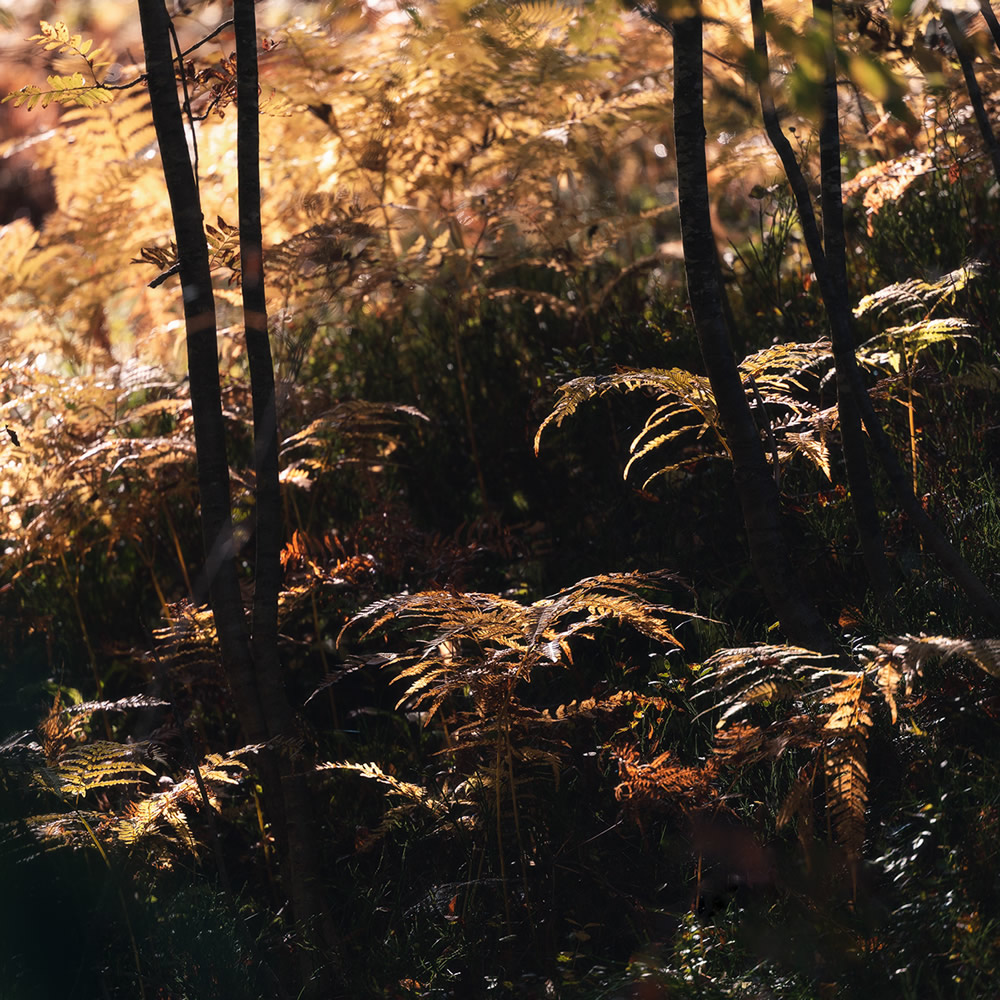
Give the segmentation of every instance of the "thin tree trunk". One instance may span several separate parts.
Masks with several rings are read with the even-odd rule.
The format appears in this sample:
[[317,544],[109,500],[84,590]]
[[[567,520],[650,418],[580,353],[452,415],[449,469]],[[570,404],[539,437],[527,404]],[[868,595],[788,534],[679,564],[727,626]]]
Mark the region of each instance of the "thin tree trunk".
[[[260,206],[258,71],[254,0],[235,0],[233,11],[237,62],[237,156],[242,293],[246,343],[251,382],[254,428],[256,540],[255,585],[252,619],[252,649],[258,690],[269,738],[294,736],[294,716],[283,682],[278,647],[278,601],[281,579],[280,558],[282,515],[279,481],[278,440],[274,371],[268,333]],[[287,864],[293,912],[308,936],[322,940],[335,957],[337,949],[336,933],[322,894],[316,825],[304,774],[296,774],[292,759],[273,763],[279,769],[287,851]],[[312,962],[311,949],[301,953],[308,969],[311,991],[329,992],[328,976]]]
[[163,0],[141,0],[139,10],[151,107],[176,234],[184,309],[191,402],[194,421],[202,527],[206,564],[204,573],[217,630],[224,670],[233,692],[236,709],[247,740],[258,741],[267,731],[255,683],[248,630],[242,603],[235,560],[228,465],[220,389],[215,306],[199,192],[190,158],[177,92],[171,48],[171,23]]
[[814,9],[826,23],[828,33],[820,137],[823,244],[827,264],[830,269],[833,301],[827,306],[836,371],[839,421],[848,483],[854,516],[868,577],[877,600],[883,604],[890,595],[890,577],[875,494],[862,429],[860,410],[853,387],[852,372],[857,368],[849,302],[840,159],[839,105],[836,74],[832,0],[814,0]]
[[1000,24],[989,0],[979,0],[979,6],[983,17],[989,28],[996,47],[1000,51]]
[[994,132],[984,105],[982,93],[974,70],[972,48],[954,13],[942,4],[941,13],[942,21],[955,49],[963,71],[970,100],[982,138],[991,158],[996,178],[1000,183],[1000,145]]
[[[873,406],[851,350],[852,364],[848,363],[849,385],[859,408],[861,418],[898,501],[926,544],[935,554],[941,564],[994,626],[1000,625],[1000,605],[974,573],[959,553],[926,513],[913,491],[908,474],[901,464]],[[765,130],[782,164],[794,195],[807,248],[827,312],[836,311],[839,300],[823,247],[808,187],[790,144],[784,135],[768,86],[768,58],[761,0],[750,0],[755,49],[757,55],[762,113]],[[849,315],[845,318],[849,329],[851,320]]]
[[790,642],[820,651],[830,649],[834,643],[819,614],[806,599],[794,572],[780,523],[779,496],[765,458],[759,435],[737,367],[722,307],[722,291],[709,208],[703,102],[702,19],[697,16],[674,22],[674,131],[677,162],[679,208],[688,292],[705,364],[734,463],[734,476],[743,512],[752,563],[767,598]]

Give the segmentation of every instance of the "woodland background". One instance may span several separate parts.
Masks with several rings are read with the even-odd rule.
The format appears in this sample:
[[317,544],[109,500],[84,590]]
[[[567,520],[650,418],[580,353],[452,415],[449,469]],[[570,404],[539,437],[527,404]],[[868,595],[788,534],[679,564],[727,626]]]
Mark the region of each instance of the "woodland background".
[[[254,563],[268,536],[281,543],[276,650],[284,718],[255,737],[207,601],[192,406],[174,228],[153,126],[136,5],[78,1],[0,6],[0,129],[0,617],[1,997],[959,997],[993,995],[1000,944],[998,686],[998,493],[998,60],[989,4],[858,3],[812,4],[767,4],[771,72],[753,47],[750,3],[704,4],[705,155],[726,325],[797,595],[818,611],[817,641],[793,646],[749,547],[731,436],[709,379],[689,299],[679,219],[672,34],[693,9],[624,10],[614,2],[257,4],[263,254],[279,445],[280,508],[259,516],[237,188],[237,67],[230,3],[171,4],[197,143],[197,172],[214,293],[238,583],[248,608],[263,593]],[[859,441],[873,483],[874,548],[848,476],[831,331],[850,329],[849,352],[901,464],[892,478],[870,433]],[[828,167],[843,170],[845,282],[825,298],[802,209],[763,127],[761,95],[774,109],[822,222],[826,259],[837,260]],[[984,592],[935,557],[924,515],[952,541]],[[840,100],[830,132],[828,75]]]

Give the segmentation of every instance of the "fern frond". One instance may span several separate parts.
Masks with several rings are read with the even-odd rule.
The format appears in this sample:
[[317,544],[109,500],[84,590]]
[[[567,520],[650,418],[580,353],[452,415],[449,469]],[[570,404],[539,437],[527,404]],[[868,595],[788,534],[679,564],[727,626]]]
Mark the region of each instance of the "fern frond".
[[862,298],[854,310],[854,314],[859,317],[871,313],[881,316],[891,311],[904,313],[915,310],[932,311],[943,302],[954,298],[955,294],[979,277],[985,268],[981,262],[972,260],[934,281],[929,282],[921,279],[911,279],[890,285]]
[[399,595],[373,603],[357,613],[340,633],[339,643],[348,629],[364,624],[363,640],[391,624],[401,624],[407,631],[432,629],[431,637],[388,662],[399,670],[396,681],[407,685],[399,704],[426,707],[428,720],[450,694],[469,689],[484,704],[522,680],[529,679],[533,670],[542,665],[571,665],[573,640],[592,637],[598,628],[614,621],[665,645],[680,647],[672,621],[701,617],[645,598],[642,591],[660,589],[669,578],[666,574],[617,573],[589,577],[550,597],[527,605],[493,594],[434,591]]
[[645,817],[667,808],[688,812],[701,809],[718,800],[718,793],[714,786],[715,766],[711,759],[702,767],[695,767],[678,762],[672,751],[665,751],[651,760],[643,761],[637,751],[629,748],[617,755],[620,781],[615,790],[615,797],[622,804],[623,810],[641,826]]
[[952,317],[929,318],[917,323],[889,328],[859,347],[858,352],[859,359],[862,363],[901,373],[909,362],[921,352],[936,344],[946,343],[956,349],[960,339],[973,340],[972,335],[966,332],[973,329],[972,325],[964,320]]
[[198,843],[185,812],[185,807],[197,808],[205,802],[200,788],[204,787],[210,807],[217,811],[221,810],[220,796],[223,788],[231,788],[240,784],[250,775],[250,770],[243,758],[262,749],[262,745],[255,744],[241,747],[226,754],[208,754],[198,766],[202,785],[192,770],[177,780],[162,780],[160,790],[129,804],[113,826],[113,833],[125,846],[133,846],[153,835],[161,836],[167,831],[174,835],[186,849],[197,857]]
[[723,710],[716,728],[721,728],[751,705],[769,701],[799,698],[816,690],[817,685],[830,676],[839,659],[836,655],[822,654],[792,646],[761,645],[752,647],[719,650],[703,663],[704,673],[698,679],[699,690],[694,698],[713,697],[713,704],[700,714]]
[[376,470],[387,464],[392,454],[402,446],[401,428],[405,417],[428,421],[427,417],[417,408],[406,405],[353,400],[340,402],[283,441],[280,449],[283,466],[280,476],[282,482],[308,489],[323,475],[347,464],[367,463],[370,469]]
[[[629,446],[630,457],[624,472],[626,479],[636,464],[658,450],[686,436],[698,441],[711,432],[717,449],[707,448],[705,454],[729,455],[712,389],[707,378],[681,369],[624,370],[615,374],[573,379],[560,387],[555,407],[538,427],[534,442],[535,454],[539,452],[542,433],[551,423],[558,427],[584,403],[613,390],[628,392],[641,390],[654,394],[659,402]],[[784,414],[782,421],[770,421],[772,431],[779,442],[779,461],[799,453],[830,477],[830,461],[827,441],[828,415],[795,395],[808,391],[807,381],[818,382],[821,367],[828,365],[832,357],[830,341],[822,340],[811,343],[778,344],[748,356],[739,367],[752,405],[762,404]],[[643,490],[656,479],[684,467],[684,460],[659,464],[643,483]]]
[[133,785],[143,780],[143,775],[155,775],[154,771],[141,761],[145,754],[143,745],[128,745],[105,741],[95,741],[74,747],[62,754],[54,763],[52,770],[57,791],[66,796],[79,797],[92,790],[121,785]]
[[917,636],[907,635],[878,644],[879,654],[876,658],[876,663],[892,662],[902,670],[906,676],[921,675],[929,662],[937,661],[943,664],[953,658],[966,659],[991,676],[1000,677],[1000,639],[981,639],[965,640],[939,636]]
[[776,815],[775,825],[778,830],[783,829],[795,816],[803,816],[808,814],[811,821],[812,802],[811,800],[815,784],[816,769],[809,763],[800,768]]
[[834,831],[852,859],[860,858],[866,831],[866,811],[868,799],[867,735],[871,725],[868,677],[861,671],[835,684],[830,694],[822,702],[833,707],[825,723],[825,731],[836,735],[826,748],[824,758],[827,792],[827,805]]

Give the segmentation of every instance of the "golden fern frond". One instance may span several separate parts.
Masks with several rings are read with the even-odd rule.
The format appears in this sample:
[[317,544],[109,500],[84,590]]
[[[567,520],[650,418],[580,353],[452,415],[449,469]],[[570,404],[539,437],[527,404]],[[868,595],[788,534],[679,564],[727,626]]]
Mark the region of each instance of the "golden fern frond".
[[95,741],[74,747],[61,754],[51,767],[55,790],[63,795],[77,797],[81,796],[92,790],[120,785],[133,785],[143,780],[144,775],[155,775],[154,771],[142,762],[147,753],[141,744],[120,744],[108,741]]
[[399,703],[427,707],[428,720],[449,694],[469,688],[483,705],[521,679],[527,679],[534,668],[542,664],[572,664],[571,639],[591,637],[601,625],[615,621],[666,645],[681,646],[671,627],[675,620],[702,617],[643,597],[643,590],[661,590],[669,576],[665,574],[620,573],[600,575],[582,580],[551,597],[527,605],[493,594],[435,591],[399,595],[373,603],[357,613],[342,630],[339,643],[348,629],[364,623],[363,640],[390,624],[399,623],[408,630],[433,628],[433,636],[387,662],[402,668],[395,680],[408,686]]
[[687,415],[698,422],[691,425],[699,436],[709,429],[719,428],[719,420],[713,394],[707,377],[695,375],[683,369],[650,369],[646,370],[628,370],[609,375],[576,378],[560,386],[558,399],[551,413],[543,420],[536,433],[534,442],[535,454],[539,452],[541,436],[547,426],[554,423],[558,427],[585,402],[613,391],[631,392],[641,390],[655,393],[660,400],[669,400],[650,415],[642,432],[632,442],[630,450],[633,454],[646,446],[652,434],[667,421]]
[[624,709],[652,707],[662,711],[671,707],[667,699],[646,695],[630,690],[622,690],[600,698],[590,698],[561,705],[554,709],[546,709],[542,714],[542,720],[557,722],[569,721],[578,718],[592,718],[618,712]]
[[753,379],[766,400],[768,393],[790,393],[808,388],[802,378],[808,374],[817,379],[822,373],[817,370],[832,361],[832,344],[827,338],[813,342],[799,343],[781,343],[769,346],[744,358],[739,367],[742,375]]
[[473,803],[473,788],[478,776],[473,776],[451,791],[436,793],[424,786],[401,780],[387,773],[375,763],[325,762],[316,766],[317,771],[347,771],[376,782],[398,801],[386,814],[376,831],[366,831],[356,844],[357,850],[367,850],[374,842],[388,833],[392,823],[401,817],[422,812],[436,822],[444,824],[454,829],[470,829],[476,826],[475,812],[469,810]]
[[954,348],[958,346],[959,339],[974,340],[969,332],[975,328],[967,321],[953,317],[927,318],[917,323],[889,328],[858,347],[858,360],[867,365],[895,372],[902,372],[917,354],[936,344],[946,343]]
[[197,807],[205,802],[200,787],[205,789],[209,806],[216,811],[221,810],[220,788],[240,785],[250,774],[249,767],[242,758],[263,749],[261,744],[242,746],[226,754],[208,754],[198,767],[202,786],[193,771],[176,780],[161,780],[162,789],[128,805],[113,827],[114,835],[127,846],[132,846],[154,834],[162,835],[165,829],[170,830],[191,853],[197,855],[198,844],[184,811],[185,806]]
[[161,832],[165,823],[177,836],[183,845],[197,857],[197,843],[177,796],[171,791],[155,793],[129,805],[113,827],[113,831],[118,840],[128,847],[132,847],[155,832]]
[[195,682],[207,678],[222,679],[217,649],[217,637],[213,615],[209,607],[197,607],[189,601],[185,600],[171,605],[165,609],[168,620],[168,625],[153,631],[157,656],[163,668],[182,684]]
[[[698,441],[711,431],[717,448],[707,448],[705,454],[729,455],[712,389],[707,378],[681,369],[626,370],[612,375],[576,378],[560,387],[556,404],[537,430],[533,447],[538,455],[542,433],[549,424],[559,425],[585,402],[615,389],[627,392],[642,390],[655,394],[659,403],[629,446],[630,457],[623,474],[627,479],[636,464],[670,443],[676,448],[680,438]],[[827,431],[831,423],[829,413],[795,396],[809,390],[808,380],[818,382],[821,366],[828,364],[832,356],[830,342],[822,339],[813,343],[778,344],[751,355],[739,363],[745,389],[753,407],[760,404],[783,413],[781,422],[769,421],[770,430],[779,441],[779,460],[786,460],[799,453],[830,477]],[[684,468],[684,459],[659,465],[643,482],[643,490],[656,479]]]
[[11,296],[40,279],[43,274],[59,257],[61,252],[58,247],[45,247],[40,244],[41,234],[27,219],[17,219],[0,229],[0,298]]
[[401,430],[405,417],[428,421],[427,417],[415,406],[354,400],[341,402],[283,441],[280,449],[283,466],[280,476],[282,482],[308,490],[320,476],[348,464],[367,463],[371,471],[380,471],[402,444]]
[[871,727],[872,721],[869,712],[869,695],[866,675],[862,670],[848,675],[834,684],[829,694],[822,698],[822,703],[834,707],[825,724],[825,728],[830,731],[852,731],[860,728],[866,730]]
[[944,301],[953,299],[956,293],[962,290],[983,273],[984,265],[978,261],[971,260],[933,282],[921,279],[912,279],[890,285],[862,298],[853,311],[857,317],[870,313],[881,316],[890,311],[902,313],[915,310],[931,311]]
[[69,812],[40,814],[27,817],[22,821],[25,828],[39,841],[50,849],[66,846],[77,848],[92,845],[92,835],[108,817],[104,814],[93,811],[75,809]]
[[778,439],[779,461],[784,461],[796,454],[801,455],[816,468],[823,473],[828,480],[832,480],[830,452],[826,433],[824,429],[817,427],[816,429],[803,432],[786,431],[779,436],[776,429],[775,435]]
[[862,670],[834,685],[830,694],[822,702],[833,707],[823,727],[833,737],[826,747],[824,755],[827,807],[835,834],[852,860],[860,857],[865,837],[869,779],[867,769],[867,735],[871,725],[868,678]]
[[827,808],[835,835],[848,852],[849,859],[856,860],[861,855],[866,833],[866,813],[868,798],[869,777],[867,770],[867,740],[858,732],[839,739],[826,749],[824,760],[826,783]]
[[365,763],[343,762],[326,762],[316,765],[315,770],[320,771],[336,770],[353,772],[369,780],[375,781],[386,788],[388,792],[426,809],[437,815],[444,815],[448,810],[448,804],[435,797],[423,786],[401,780],[386,772],[378,765],[372,762]]

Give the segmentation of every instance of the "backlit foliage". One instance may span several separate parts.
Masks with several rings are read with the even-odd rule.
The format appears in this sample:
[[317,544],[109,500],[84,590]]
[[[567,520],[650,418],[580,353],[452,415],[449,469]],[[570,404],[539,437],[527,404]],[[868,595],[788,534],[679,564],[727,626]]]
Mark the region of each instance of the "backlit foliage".
[[[826,995],[829,953],[882,960],[911,907],[935,893],[900,881],[901,906],[873,930],[858,927],[867,864],[898,877],[897,818],[954,776],[972,803],[935,861],[966,887],[995,862],[991,756],[961,728],[997,722],[989,683],[1000,674],[997,640],[908,635],[881,641],[880,608],[841,614],[845,651],[836,658],[780,644],[752,645],[768,628],[725,506],[727,444],[682,303],[671,127],[671,44],[654,21],[614,5],[445,1],[421,6],[296,5],[260,42],[264,257],[277,386],[284,529],[279,624],[283,678],[299,717],[286,743],[240,747],[201,570],[193,426],[185,380],[176,252],[145,88],[121,52],[46,22],[29,43],[50,78],[10,94],[9,107],[60,110],[58,125],[24,141],[54,185],[55,206],[40,229],[19,218],[0,231],[0,597],[12,611],[9,656],[33,658],[11,703],[41,722],[0,736],[1,832],[26,859],[50,849],[135,877],[122,912],[168,898],[183,878],[218,896],[240,925],[268,924],[266,958],[280,968],[313,953],[284,907],[281,817],[267,817],[256,786],[277,749],[311,782],[326,906],[344,933],[343,963],[383,995],[494,993],[587,995],[586,976],[697,919],[704,865],[745,879],[745,856],[774,850],[762,913],[801,903],[798,925],[824,925],[804,950],[806,996]],[[970,296],[991,300],[992,196],[955,65],[924,33],[933,12],[838,3],[848,209],[860,220],[850,237],[862,360],[885,412],[903,380],[950,348],[959,371],[934,373],[955,400],[1000,389],[983,315],[972,315]],[[745,3],[708,6],[708,166],[745,391],[766,452],[800,523],[803,566],[832,602],[856,584],[826,330],[792,213],[764,221],[778,170],[758,126]],[[251,420],[240,312],[234,57],[225,31],[183,57],[216,298],[241,583],[248,606],[255,544]],[[817,182],[814,116],[822,67],[807,4],[768,3],[775,90],[807,175]],[[888,502],[884,514],[901,589],[952,600]],[[904,250],[936,245],[909,213],[952,204],[961,257],[910,265]],[[925,953],[959,956],[991,911],[948,890],[947,939]],[[637,957],[625,982],[595,984],[592,995],[729,990],[695,963],[677,991],[636,979]],[[590,475],[601,436],[628,450],[626,476],[657,494],[606,488]],[[705,850],[698,831],[732,823],[753,851]],[[529,486],[496,470],[530,459],[532,433],[539,472]],[[933,407],[906,382],[915,468],[919,416]],[[217,849],[231,865],[235,894],[217,888],[210,866]],[[729,995],[744,995],[769,968],[755,957]],[[546,978],[507,986],[505,976],[534,959]],[[699,582],[693,589],[651,567],[679,564]],[[610,552],[647,572],[600,572]],[[989,462],[991,420],[969,431]],[[957,744],[966,758],[932,770],[929,761]],[[252,971],[270,991],[275,973],[256,957]],[[997,89],[993,63],[979,61],[987,91]],[[728,934],[721,921],[689,953]],[[848,883],[853,909],[831,901]],[[185,983],[163,995],[205,996]],[[778,978],[756,992],[785,996]],[[575,516],[548,494],[568,493]],[[944,959],[949,974],[975,964]]]

